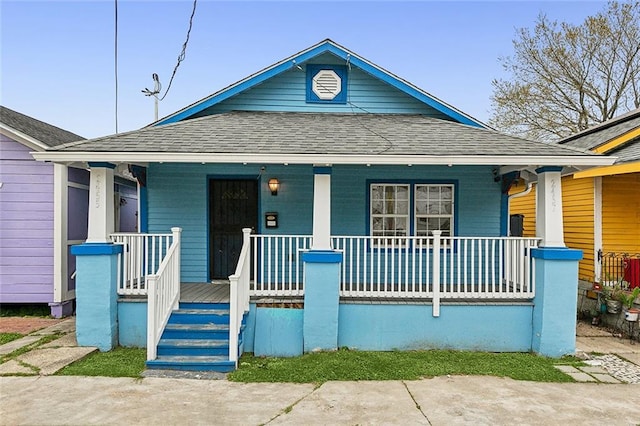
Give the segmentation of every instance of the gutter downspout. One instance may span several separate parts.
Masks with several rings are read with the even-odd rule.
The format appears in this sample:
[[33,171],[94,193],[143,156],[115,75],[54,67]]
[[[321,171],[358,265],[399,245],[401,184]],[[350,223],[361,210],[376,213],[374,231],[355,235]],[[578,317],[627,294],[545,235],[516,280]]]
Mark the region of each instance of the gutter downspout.
[[507,207],[507,236],[510,236],[510,228],[511,222],[509,218],[510,218],[510,203],[512,199],[522,197],[527,195],[531,192],[534,182],[529,182],[525,190],[521,192],[513,194],[508,196]]

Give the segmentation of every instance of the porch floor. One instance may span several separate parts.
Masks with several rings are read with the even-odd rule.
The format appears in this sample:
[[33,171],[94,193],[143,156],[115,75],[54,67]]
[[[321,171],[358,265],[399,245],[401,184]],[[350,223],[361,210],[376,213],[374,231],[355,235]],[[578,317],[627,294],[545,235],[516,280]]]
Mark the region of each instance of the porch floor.
[[180,296],[180,301],[188,303],[229,303],[230,297],[229,282],[224,280],[207,283],[181,283]]

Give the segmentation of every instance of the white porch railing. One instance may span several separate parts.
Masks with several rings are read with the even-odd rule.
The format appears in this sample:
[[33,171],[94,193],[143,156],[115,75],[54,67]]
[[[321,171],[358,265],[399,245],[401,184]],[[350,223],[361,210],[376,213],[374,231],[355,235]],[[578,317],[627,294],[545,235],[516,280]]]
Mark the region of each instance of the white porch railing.
[[[433,299],[435,304],[441,299],[532,299],[535,295],[534,277],[530,249],[538,246],[538,239],[513,237],[441,237],[437,230],[432,237],[397,237],[341,236],[332,237],[333,247],[343,253],[340,296],[348,297]],[[311,236],[285,236],[251,235],[254,262],[252,296],[299,296],[304,294],[303,283],[303,267],[300,254],[311,246]]]
[[246,227],[243,231],[243,244],[236,269],[234,274],[229,276],[230,286],[230,320],[229,331],[229,360],[235,362],[237,368],[237,363],[239,354],[238,339],[242,324],[242,320],[245,313],[249,311],[249,291],[251,267],[250,235],[251,229]]
[[258,296],[303,296],[303,266],[300,254],[311,247],[311,236],[293,235],[251,235],[251,243],[253,262],[253,284],[250,294]]
[[181,228],[172,228],[173,241],[162,261],[157,272],[146,277],[146,281],[148,294],[147,321],[147,360],[152,360],[156,359],[157,351],[157,345],[167,323],[172,311],[178,308],[178,304],[180,299],[180,238]]
[[174,239],[174,234],[150,234],[128,233],[117,233],[110,236],[114,243],[123,245],[123,252],[119,260],[118,283],[117,291],[119,295],[146,295],[148,286],[147,280],[147,276],[155,274],[166,256]]

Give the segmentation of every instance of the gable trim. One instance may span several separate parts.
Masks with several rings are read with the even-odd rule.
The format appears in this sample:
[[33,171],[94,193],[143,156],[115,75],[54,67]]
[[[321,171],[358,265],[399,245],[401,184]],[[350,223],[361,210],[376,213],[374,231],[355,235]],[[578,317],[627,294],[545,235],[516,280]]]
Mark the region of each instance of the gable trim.
[[38,151],[42,151],[47,150],[48,146],[28,135],[13,128],[2,123],[0,123],[0,134],[1,134],[20,143],[24,145],[30,149]]
[[638,127],[609,141],[593,149],[594,152],[599,153],[605,153],[611,150],[615,149],[629,141],[635,139],[636,137],[640,137],[640,127]]
[[574,175],[575,180],[576,179],[603,176],[623,174],[632,173],[640,173],[640,161],[633,162],[596,168],[578,172],[577,171]]
[[281,73],[294,68],[299,68],[300,64],[324,53],[330,53],[344,60],[347,67],[353,65],[397,89],[428,105],[460,123],[481,128],[489,128],[487,125],[465,114],[404,80],[381,68],[327,39],[314,46],[281,61],[256,73],[174,113],[148,126],[157,126],[176,122],[187,118],[211,106],[219,103],[253,87]]

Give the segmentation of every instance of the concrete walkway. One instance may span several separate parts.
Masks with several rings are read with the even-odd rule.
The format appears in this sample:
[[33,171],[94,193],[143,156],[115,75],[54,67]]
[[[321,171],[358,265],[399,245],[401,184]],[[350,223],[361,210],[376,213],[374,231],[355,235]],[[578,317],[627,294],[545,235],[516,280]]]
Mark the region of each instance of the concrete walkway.
[[357,424],[476,425],[530,425],[551,424],[580,425],[640,425],[640,405],[636,404],[638,386],[621,384],[571,383],[567,384],[526,382],[504,378],[467,376],[441,377],[412,381],[329,382],[317,387],[311,384],[265,383],[240,384],[221,380],[97,378],[93,377],[47,376],[41,377],[0,377],[0,423],[10,425],[44,424],[101,425],[123,424],[160,425],[257,425],[268,424],[353,425]]
[[52,375],[67,365],[86,356],[98,349],[93,347],[78,347],[75,337],[75,318],[71,317],[53,325],[33,332],[23,337],[0,346],[0,356],[4,356],[21,349],[25,351],[23,354],[0,364],[0,375]]

